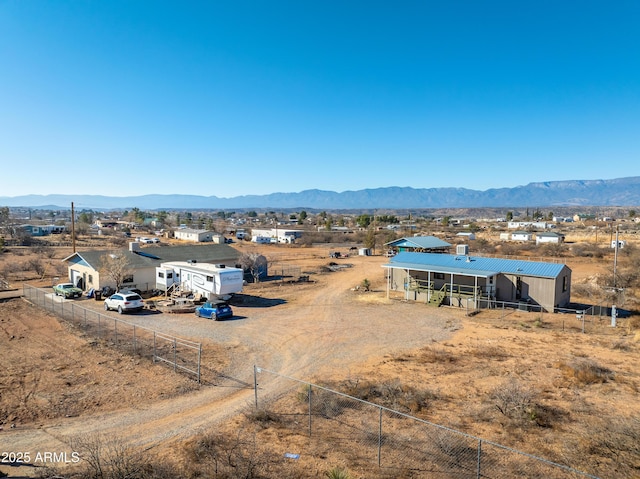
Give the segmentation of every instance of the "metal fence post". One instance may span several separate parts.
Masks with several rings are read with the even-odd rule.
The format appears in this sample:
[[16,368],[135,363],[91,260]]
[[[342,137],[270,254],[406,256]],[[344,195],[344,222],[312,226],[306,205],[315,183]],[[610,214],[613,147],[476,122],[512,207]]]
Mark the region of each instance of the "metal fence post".
[[177,343],[175,337],[174,339],[173,350],[174,372],[176,371],[177,367],[177,361],[176,357],[177,351]]
[[114,332],[115,342],[116,348],[118,345],[117,326],[117,319],[114,319]]
[[153,361],[155,364],[156,360],[156,333],[154,330],[153,335]]
[[378,467],[382,466],[381,465],[381,458],[382,436],[382,428],[383,412],[382,408],[379,408],[379,420],[378,441]]
[[133,329],[133,347],[134,355],[137,354],[136,336],[136,327],[134,324]]
[[202,345],[200,342],[198,350],[198,355],[197,374],[197,381],[199,385],[201,382],[201,361],[202,349]]
[[477,472],[476,477],[479,479],[481,478],[481,460],[482,440],[480,439],[478,440],[477,459]]
[[255,404],[256,410],[258,407],[258,388],[257,375],[258,369],[255,364],[254,367],[254,394]]
[[311,437],[312,433],[312,388],[311,384],[308,384],[307,388],[308,392],[308,403],[309,423],[308,425],[309,429],[309,437]]

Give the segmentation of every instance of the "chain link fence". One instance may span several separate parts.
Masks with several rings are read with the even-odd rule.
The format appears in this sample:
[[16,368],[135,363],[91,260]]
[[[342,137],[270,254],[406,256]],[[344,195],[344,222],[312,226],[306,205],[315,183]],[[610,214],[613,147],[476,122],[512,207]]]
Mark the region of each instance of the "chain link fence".
[[268,409],[270,415],[277,415],[279,423],[296,435],[307,436],[310,450],[322,449],[321,443],[333,450],[348,451],[348,460],[352,466],[370,470],[373,466],[387,474],[406,473],[403,477],[472,479],[543,478],[547,479],[592,478],[596,477],[562,465],[405,414],[320,386],[282,375],[259,367],[254,367],[255,408]]
[[172,368],[177,372],[181,372],[193,377],[200,383],[201,379],[201,367],[202,347],[200,343],[168,335],[121,320],[110,315],[101,313],[77,304],[72,300],[65,300],[46,290],[24,284],[23,291],[24,297],[35,305],[44,309],[71,323],[83,331],[87,336],[99,339],[112,346],[131,354],[150,359],[154,362],[165,364]]
[[559,309],[553,313],[538,310],[528,307],[518,307],[516,303],[496,302],[493,308],[476,310],[468,308],[466,314],[473,317],[477,321],[490,323],[502,327],[519,327],[551,330],[560,332],[594,334],[602,335],[619,336],[621,331],[630,330],[634,328],[632,317],[615,316],[615,325],[612,319],[612,306],[601,305],[586,306],[582,309]]

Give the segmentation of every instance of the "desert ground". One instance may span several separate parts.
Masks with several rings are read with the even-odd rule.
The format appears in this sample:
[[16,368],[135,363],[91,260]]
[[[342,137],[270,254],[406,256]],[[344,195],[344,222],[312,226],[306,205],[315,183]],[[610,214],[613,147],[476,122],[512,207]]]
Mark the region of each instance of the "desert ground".
[[[73,454],[79,439],[97,435],[117,438],[128,447],[177,464],[185,463],[185,450],[198,436],[213,431],[237,431],[253,427],[246,418],[253,400],[254,365],[305,381],[340,388],[355,382],[399,385],[429,391],[429,404],[411,411],[419,417],[602,477],[638,477],[640,469],[638,445],[640,336],[634,317],[622,319],[611,329],[609,317],[590,317],[584,334],[575,315],[493,311],[467,316],[464,310],[406,302],[395,296],[387,297],[384,281],[384,256],[353,256],[329,260],[329,250],[349,250],[332,244],[298,249],[273,244],[261,249],[272,263],[297,266],[310,277],[308,282],[267,281],[246,286],[242,300],[233,303],[234,319],[216,322],[182,314],[127,315],[126,321],[202,343],[204,372],[201,385],[171,369],[114,349],[20,298],[0,302],[0,346],[2,366],[0,373],[0,452],[30,453],[31,465],[0,463],[0,471],[10,477],[37,477],[46,465],[63,472],[78,466],[73,460],[51,464],[33,459],[45,452]],[[530,421],[499,412],[495,404],[496,392],[514,382],[527,390],[538,412]],[[610,270],[610,264],[586,258],[567,259],[575,283],[585,283]],[[349,466],[347,457],[333,456],[325,462],[315,457],[299,462],[297,477],[320,477],[337,463]],[[83,298],[76,303],[101,311],[101,302]],[[353,477],[373,477],[370,472],[353,470]],[[371,283],[370,292],[359,287],[366,278]],[[281,450],[270,438],[266,447]],[[44,279],[39,286],[50,286],[52,281]],[[257,248],[244,243],[240,248]]]

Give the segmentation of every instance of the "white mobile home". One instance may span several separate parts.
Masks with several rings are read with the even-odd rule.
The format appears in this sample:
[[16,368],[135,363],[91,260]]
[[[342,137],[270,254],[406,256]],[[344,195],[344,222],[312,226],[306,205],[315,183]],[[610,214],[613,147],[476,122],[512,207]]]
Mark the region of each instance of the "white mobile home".
[[162,291],[168,291],[173,288],[179,288],[183,292],[189,292],[200,295],[208,300],[212,300],[218,297],[237,293],[242,291],[244,274],[242,268],[228,267],[222,264],[199,263],[189,262],[168,262],[156,267],[156,288]]
[[296,239],[301,238],[303,231],[299,230],[280,228],[259,229],[253,228],[252,232],[252,241],[257,242],[262,242],[254,240],[253,238],[261,238],[259,237],[273,238],[273,243],[295,243]]
[[174,236],[176,239],[194,242],[215,242],[219,244],[224,242],[219,240],[215,241],[213,237],[219,237],[220,235],[212,231],[208,230],[202,230],[186,228],[181,229],[174,230]]

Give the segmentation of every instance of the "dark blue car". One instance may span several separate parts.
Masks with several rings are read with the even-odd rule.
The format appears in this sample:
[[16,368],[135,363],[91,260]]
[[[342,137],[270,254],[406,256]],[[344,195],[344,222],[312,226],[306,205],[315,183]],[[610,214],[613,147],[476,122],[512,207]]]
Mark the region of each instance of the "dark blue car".
[[215,320],[219,320],[233,317],[233,312],[231,308],[227,303],[221,302],[217,303],[211,302],[207,302],[202,305],[195,308],[195,312],[196,316]]

